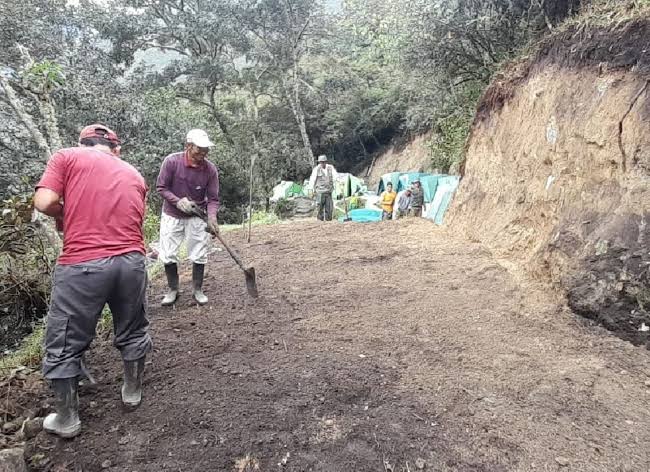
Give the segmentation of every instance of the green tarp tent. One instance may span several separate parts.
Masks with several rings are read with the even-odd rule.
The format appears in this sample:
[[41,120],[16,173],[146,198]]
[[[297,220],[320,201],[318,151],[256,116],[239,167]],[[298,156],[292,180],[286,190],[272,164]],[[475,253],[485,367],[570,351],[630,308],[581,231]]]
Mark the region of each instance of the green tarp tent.
[[394,172],[392,173],[384,174],[380,180],[377,194],[381,194],[385,189],[388,182],[392,182],[394,191],[399,192],[411,186],[414,181],[419,179],[423,188],[425,195],[425,202],[432,202],[437,186],[438,178],[443,177],[443,174],[438,174],[434,175],[421,172]]
[[297,183],[290,181],[283,181],[274,187],[272,196],[270,199],[271,202],[276,202],[283,198],[288,198],[296,196],[303,195],[303,187]]
[[388,173],[383,175],[380,180],[378,185],[377,194],[379,195],[385,190],[387,182],[391,182],[393,186],[393,190],[398,191],[399,184],[399,180],[402,173],[398,172]]
[[429,203],[433,201],[438,185],[440,179],[447,176],[443,174],[436,174],[434,175],[425,175],[420,178],[421,183],[424,193],[424,199],[425,203]]
[[352,195],[356,195],[357,193],[362,192],[367,188],[363,180],[356,177],[354,175],[350,175],[350,196]]
[[388,182],[392,182],[394,191],[400,192],[406,189],[416,180],[420,180],[424,193],[424,199],[426,206],[426,211],[424,216],[432,220],[440,226],[443,222],[444,216],[451,202],[453,196],[459,184],[460,177],[441,174],[430,174],[418,172],[394,172],[385,174],[381,177],[377,191],[378,195],[384,191]]
[[356,194],[363,189],[364,185],[364,181],[351,174],[347,173],[339,173],[334,194],[335,198],[349,197]]
[[399,184],[396,190],[398,192],[406,189],[411,186],[412,183],[416,180],[421,180],[425,176],[429,175],[429,174],[418,172],[408,172],[402,173],[399,177]]

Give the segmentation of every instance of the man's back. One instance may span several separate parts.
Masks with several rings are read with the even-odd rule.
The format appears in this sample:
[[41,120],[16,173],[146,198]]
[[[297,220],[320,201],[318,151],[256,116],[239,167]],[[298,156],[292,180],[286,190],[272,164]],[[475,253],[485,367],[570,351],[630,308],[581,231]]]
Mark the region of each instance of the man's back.
[[46,170],[38,186],[50,189],[62,196],[64,203],[64,248],[59,260],[60,264],[73,264],[135,251],[144,253],[142,226],[145,208],[146,186],[143,178],[135,168],[118,158],[107,153],[87,147],[61,149],[51,157]]

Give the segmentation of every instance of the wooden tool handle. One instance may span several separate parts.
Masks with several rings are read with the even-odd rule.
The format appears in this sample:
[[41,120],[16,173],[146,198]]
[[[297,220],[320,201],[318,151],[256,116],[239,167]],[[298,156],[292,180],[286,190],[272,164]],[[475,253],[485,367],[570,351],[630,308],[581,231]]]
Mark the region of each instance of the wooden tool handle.
[[213,234],[224,247],[229,254],[232,258],[239,266],[242,270],[246,270],[246,268],[240,259],[228,245],[222,238],[220,234]]
[[[211,234],[218,239],[218,240],[224,247],[231,257],[237,264],[242,270],[246,271],[248,269],[244,265],[241,260],[233,251],[228,245],[222,238],[220,234],[216,234],[210,233]],[[199,211],[194,214],[199,217],[207,224],[208,220],[207,215],[205,211]]]

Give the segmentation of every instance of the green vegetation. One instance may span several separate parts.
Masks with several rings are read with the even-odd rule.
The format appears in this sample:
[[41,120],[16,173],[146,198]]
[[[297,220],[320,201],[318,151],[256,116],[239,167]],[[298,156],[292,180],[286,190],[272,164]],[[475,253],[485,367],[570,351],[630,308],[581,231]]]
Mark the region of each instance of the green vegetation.
[[56,256],[56,248],[41,228],[40,223],[31,221],[31,198],[23,196],[15,196],[2,202],[0,225],[0,332],[0,350],[14,349],[21,341],[23,337],[35,330],[26,340],[15,358],[9,360],[4,355],[0,366],[1,370],[21,364],[32,363],[40,358],[40,336],[39,319],[44,316],[49,299],[50,285],[50,278]]
[[31,333],[22,341],[21,346],[17,351],[9,355],[4,355],[0,360],[0,376],[4,376],[12,370],[20,366],[33,367],[37,367],[40,363],[42,358],[44,334],[45,329],[42,324],[38,324]]
[[274,214],[279,218],[286,218],[292,215],[295,207],[293,200],[282,198],[278,200],[274,207]]
[[209,157],[219,165],[222,205],[219,217],[224,229],[239,228],[247,213],[251,164],[253,172],[253,224],[274,224],[291,212],[289,201],[278,202],[273,213],[265,213],[272,188],[281,180],[301,181],[308,176],[317,154],[327,154],[341,172],[359,168],[390,142],[430,131],[431,166],[443,172],[459,168],[478,102],[497,71],[547,37],[596,25],[619,24],[650,8],[650,0],[344,0],[336,9],[320,0],[236,0],[71,2],[64,0],[0,0],[0,198],[7,198],[0,241],[0,275],[3,291],[0,312],[4,348],[14,346],[8,332],[30,332],[33,322],[44,315],[49,291],[49,278],[57,247],[46,227],[30,221],[29,195],[51,154],[63,146],[75,146],[80,128],[87,123],[104,122],[115,129],[123,141],[122,156],[142,172],[149,186],[149,208],[144,226],[147,245],[157,239],[161,201],[153,189],[163,157],[182,148],[186,132],[192,128],[205,128],[218,144]]
[[[186,130],[202,126],[218,141],[211,158],[220,166],[223,203],[220,218],[225,223],[240,223],[247,207],[250,165],[254,160],[254,201],[262,208],[274,185],[282,179],[301,181],[308,175],[316,154],[326,153],[342,171],[354,169],[393,139],[432,130],[431,153],[433,165],[444,170],[459,161],[477,100],[499,66],[578,11],[581,0],[347,0],[335,9],[319,0],[284,0],[252,1],[212,0],[201,2],[118,0],[76,6],[64,0],[0,1],[3,10],[0,64],[9,73],[1,74],[2,89],[15,91],[15,99],[0,102],[9,122],[0,132],[0,180],[6,180],[6,192],[13,192],[19,176],[26,175],[32,184],[42,170],[47,154],[61,145],[74,145],[81,125],[98,121],[112,125],[124,140],[123,155],[144,174],[152,190],[163,156],[181,149]],[[155,192],[150,192],[151,207],[158,211],[161,204]]]
[[143,230],[145,241],[145,245],[148,247],[151,242],[157,241],[159,237],[160,225],[160,213],[153,210],[149,209],[146,214],[143,226]]

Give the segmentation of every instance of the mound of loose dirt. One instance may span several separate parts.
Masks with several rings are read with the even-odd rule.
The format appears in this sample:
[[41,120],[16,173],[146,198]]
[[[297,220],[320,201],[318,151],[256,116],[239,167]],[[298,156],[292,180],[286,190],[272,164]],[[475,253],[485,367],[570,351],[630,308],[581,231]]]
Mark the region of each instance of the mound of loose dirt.
[[563,308],[553,294],[522,278],[513,278],[482,246],[445,231],[424,220],[403,220],[372,224],[304,222],[256,229],[249,247],[231,232],[225,235],[257,269],[260,298],[252,301],[246,295],[243,275],[223,253],[216,253],[208,265],[206,287],[211,303],[202,309],[189,302],[189,267],[180,277],[184,291],[174,310],[156,306],[164,291],[163,280],[155,280],[151,289],[151,318],[155,349],[147,365],[144,404],[133,413],[120,407],[121,363],[109,340],[98,340],[88,362],[99,384],[81,389],[82,435],[68,442],[42,433],[28,444],[27,456],[44,471],[174,472],[237,471],[402,472],[424,470],[443,472],[519,472],[565,470],[591,472],[649,470],[650,403],[650,354],[585,323]]
[[643,17],[609,26],[589,27],[587,23],[573,25],[545,41],[531,59],[510,70],[511,76],[498,78],[484,95],[469,139],[463,179],[450,215],[451,224],[472,238],[486,243],[500,257],[514,261],[542,279],[550,281],[566,293],[571,308],[584,316],[595,319],[624,338],[638,344],[647,343],[650,331],[644,329],[650,322],[650,233],[647,225],[650,207],[650,82],[648,54],[650,19]]

